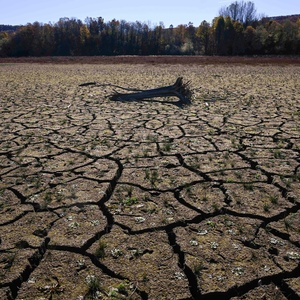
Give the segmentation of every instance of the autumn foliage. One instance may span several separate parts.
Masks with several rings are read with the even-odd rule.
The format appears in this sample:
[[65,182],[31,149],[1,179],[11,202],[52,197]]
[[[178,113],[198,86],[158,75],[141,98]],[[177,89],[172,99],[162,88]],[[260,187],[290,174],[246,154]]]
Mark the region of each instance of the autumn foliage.
[[41,24],[37,22],[18,27],[17,31],[0,31],[0,56],[5,57],[38,56],[77,56],[116,55],[266,55],[300,55],[300,17],[296,21],[287,19],[279,21],[266,19],[249,23],[243,23],[234,20],[230,17],[219,16],[210,23],[203,21],[197,28],[191,23],[174,27],[165,28],[163,24],[153,25],[147,23],[113,20],[105,22],[103,18],[88,18],[83,22],[77,19],[61,18],[56,24]]

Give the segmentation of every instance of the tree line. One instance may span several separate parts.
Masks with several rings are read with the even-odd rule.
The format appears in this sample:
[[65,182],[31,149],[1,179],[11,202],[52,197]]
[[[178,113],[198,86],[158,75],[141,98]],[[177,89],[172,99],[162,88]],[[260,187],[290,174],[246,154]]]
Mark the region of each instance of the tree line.
[[288,19],[277,21],[269,18],[255,19],[254,15],[234,15],[235,10],[230,11],[229,7],[220,11],[221,14],[210,23],[204,21],[197,27],[191,23],[174,27],[165,28],[163,23],[154,26],[148,23],[137,22],[130,22],[114,19],[105,23],[104,18],[86,18],[84,22],[74,18],[62,18],[54,24],[42,24],[37,22],[18,27],[15,31],[0,31],[0,56],[7,57],[34,56],[83,56],[106,55],[266,55],[300,55],[300,18],[293,20]]

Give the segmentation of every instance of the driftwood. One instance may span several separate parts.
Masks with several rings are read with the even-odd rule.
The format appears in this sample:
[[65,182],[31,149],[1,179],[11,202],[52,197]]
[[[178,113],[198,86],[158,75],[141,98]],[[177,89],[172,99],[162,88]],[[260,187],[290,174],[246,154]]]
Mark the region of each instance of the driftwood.
[[191,104],[192,92],[189,87],[189,82],[183,84],[183,77],[178,77],[176,81],[173,85],[152,89],[146,90],[133,89],[127,88],[112,84],[98,84],[95,82],[89,82],[80,84],[79,86],[88,86],[92,85],[101,86],[110,86],[129,91],[135,91],[131,93],[122,93],[115,91],[115,93],[109,96],[109,99],[113,101],[136,101],[153,98],[162,97],[170,97],[174,96],[179,98],[179,101],[175,102],[171,102],[163,101],[165,102],[174,104],[180,106]]
[[163,97],[167,97],[174,96],[179,98],[179,102],[175,104],[183,105],[187,105],[191,103],[192,92],[189,88],[189,82],[183,84],[183,78],[179,77],[173,85],[152,89],[146,90],[142,90],[137,92],[131,93],[121,93],[117,92],[110,97],[111,100],[116,101],[133,101],[152,98]]

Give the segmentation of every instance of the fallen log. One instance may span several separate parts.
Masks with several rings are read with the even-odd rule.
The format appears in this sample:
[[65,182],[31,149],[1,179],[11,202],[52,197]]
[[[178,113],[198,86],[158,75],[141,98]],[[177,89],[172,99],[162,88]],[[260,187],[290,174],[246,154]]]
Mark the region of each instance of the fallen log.
[[147,90],[143,90],[130,88],[125,88],[117,85],[111,84],[99,84],[95,82],[89,82],[83,83],[79,85],[80,87],[91,86],[109,86],[121,89],[128,91],[132,91],[132,93],[122,93],[115,91],[115,93],[107,97],[113,101],[136,101],[146,99],[161,97],[170,97],[174,96],[179,98],[179,101],[175,102],[171,102],[163,101],[166,103],[171,103],[180,106],[191,104],[192,92],[189,87],[189,82],[183,84],[183,77],[178,77],[176,81],[173,85],[152,89]]
[[179,101],[175,104],[180,105],[186,105],[191,104],[192,92],[189,87],[189,82],[183,83],[183,77],[178,77],[176,81],[173,85],[152,89],[146,90],[142,90],[137,92],[131,93],[121,93],[117,92],[110,96],[110,100],[115,101],[134,101],[152,98],[163,97],[170,97],[174,96],[179,98]]

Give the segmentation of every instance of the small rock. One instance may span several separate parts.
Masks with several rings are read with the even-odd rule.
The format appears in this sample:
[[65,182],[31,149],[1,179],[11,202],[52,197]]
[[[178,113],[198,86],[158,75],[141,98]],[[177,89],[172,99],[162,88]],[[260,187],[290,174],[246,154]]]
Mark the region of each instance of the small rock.
[[179,279],[184,279],[185,278],[185,274],[181,272],[176,272],[175,275],[176,278]]
[[135,217],[136,224],[137,223],[141,223],[145,222],[146,219],[143,217]]
[[203,229],[199,229],[198,231],[198,235],[205,235],[209,232],[207,230]]
[[244,269],[241,267],[237,267],[233,269],[232,268],[232,273],[238,276],[243,274],[244,273]]
[[288,252],[287,253],[287,258],[288,258],[292,260],[300,260],[300,254],[296,252],[292,251]]
[[218,248],[219,244],[216,242],[211,242],[211,249],[216,250]]
[[198,246],[199,242],[198,244],[198,241],[194,240],[192,240],[188,243],[190,243],[190,245],[194,246]]

